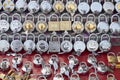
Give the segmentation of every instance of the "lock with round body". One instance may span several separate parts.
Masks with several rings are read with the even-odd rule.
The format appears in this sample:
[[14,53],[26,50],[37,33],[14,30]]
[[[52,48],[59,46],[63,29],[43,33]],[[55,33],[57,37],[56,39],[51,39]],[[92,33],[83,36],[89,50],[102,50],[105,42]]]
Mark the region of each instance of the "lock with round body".
[[88,14],[87,17],[85,25],[85,29],[87,33],[92,33],[96,31],[96,27],[98,27],[96,25],[96,21],[95,23],[96,19],[94,14]]
[[107,33],[109,30],[109,26],[107,16],[104,14],[100,14],[98,17],[98,22],[97,29],[99,33]]
[[6,71],[10,69],[10,64],[9,59],[5,58],[3,58],[0,64],[0,69],[1,67],[2,71]]
[[110,74],[107,75],[107,80],[117,80],[115,77],[115,75],[110,73]]
[[21,54],[16,54],[14,58],[13,56],[12,63],[18,65],[16,66],[20,66],[22,63],[22,61],[23,59]]
[[25,20],[23,24],[23,29],[26,33],[34,31],[35,26],[34,21],[34,15],[29,13],[25,16]]
[[17,11],[22,12],[26,11],[27,7],[27,3],[26,0],[17,0],[15,4]]
[[115,8],[118,13],[120,13],[120,1],[115,4]]
[[48,51],[49,47],[49,46],[47,42],[47,36],[44,34],[40,34],[38,37],[38,41],[36,45],[37,51],[41,54],[47,51]]
[[23,44],[21,40],[21,35],[18,33],[17,33],[13,35],[13,39],[10,46],[12,51],[16,52],[14,53],[20,52],[23,48]]
[[8,14],[4,13],[1,13],[0,16],[0,33],[3,33],[8,31],[9,29],[9,24],[10,26],[9,22],[9,18]]
[[113,0],[105,0],[103,6],[103,10],[104,8],[105,13],[110,14],[112,14],[114,10],[115,6],[114,8]]
[[30,0],[28,4],[28,9],[30,13],[37,13],[38,12],[40,8],[39,4],[39,0]]
[[111,52],[107,53],[107,58],[108,62],[113,64],[117,62],[117,58],[114,52]]
[[31,73],[32,72],[32,68],[33,66],[31,62],[30,61],[26,61],[23,65],[22,67],[22,71],[26,73]]
[[57,13],[62,13],[64,11],[65,7],[64,2],[63,4],[63,0],[55,0],[53,4],[53,10]]
[[84,0],[79,0],[78,10],[80,13],[80,14],[84,15],[82,14],[86,14],[90,11],[90,7],[88,3],[88,0],[84,1],[86,0],[82,1]]
[[78,74],[77,73],[74,73],[70,76],[70,80],[80,80],[80,78]]
[[53,77],[53,80],[64,80],[64,78],[62,74],[58,73]]
[[46,80],[48,79],[44,76],[42,75],[38,77],[37,80]]
[[43,33],[47,31],[48,27],[46,15],[42,14],[39,14],[37,23],[36,24],[36,30],[41,33]]
[[88,79],[89,80],[99,80],[99,79],[96,73],[90,73]]
[[86,45],[84,41],[84,37],[80,34],[79,34],[75,36],[74,48],[75,54],[76,55],[80,56],[82,52],[84,52],[86,48]]
[[22,28],[21,15],[17,13],[14,13],[12,16],[12,20],[10,24],[10,28],[12,32],[13,30],[13,34],[14,33],[20,32]]
[[12,12],[15,8],[14,0],[4,0],[3,5],[3,9],[4,11],[9,13]]
[[0,52],[4,53],[8,51],[10,47],[8,36],[7,34],[3,33],[0,35],[0,44],[1,44],[0,48]]
[[87,60],[88,63],[92,65],[95,65],[97,63],[97,59],[96,58],[93,54],[89,54]]
[[0,1],[0,10],[3,8],[2,1]]

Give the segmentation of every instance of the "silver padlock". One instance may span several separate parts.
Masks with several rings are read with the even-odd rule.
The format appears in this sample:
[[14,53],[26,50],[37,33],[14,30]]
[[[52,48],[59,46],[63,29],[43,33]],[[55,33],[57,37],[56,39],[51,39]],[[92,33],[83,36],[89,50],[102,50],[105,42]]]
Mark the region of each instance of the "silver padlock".
[[15,53],[20,52],[23,48],[23,44],[21,40],[21,35],[19,33],[15,33],[13,36],[13,39],[10,46],[11,46],[11,50],[15,52]]
[[31,73],[32,71],[33,66],[31,62],[30,61],[26,61],[23,65],[22,67],[22,71],[27,73]]
[[43,0],[41,3],[40,7],[42,12],[46,14],[49,14],[47,13],[51,12],[52,8],[52,3],[51,5],[52,1],[53,0]]
[[10,47],[8,36],[8,35],[4,33],[0,35],[0,44],[1,44],[0,48],[0,52],[4,53],[8,51]]
[[96,58],[93,54],[89,54],[87,60],[88,63],[92,65],[95,65],[97,63],[97,59]]
[[62,74],[58,73],[54,76],[53,80],[64,80],[64,78]]
[[115,75],[110,73],[110,74],[107,75],[107,80],[117,80],[115,77]]
[[114,8],[113,0],[105,0],[103,6],[104,11],[108,14],[112,14],[114,10],[115,6]]
[[78,74],[77,73],[73,73],[70,78],[70,80],[80,80],[80,78]]
[[67,53],[71,52],[73,48],[72,39],[71,35],[67,32],[65,32],[63,36],[62,42],[61,45],[61,50],[64,51],[58,54],[61,54]]
[[48,79],[44,76],[42,75],[38,77],[37,80],[46,80]]
[[2,1],[0,1],[0,10],[3,8]]
[[59,60],[58,56],[55,54],[51,55],[51,56],[49,60],[49,65],[50,63],[53,67],[54,69],[54,73],[55,75],[57,71],[59,66],[58,67]]
[[9,21],[9,16],[5,13],[1,13],[0,16],[0,33],[3,33],[8,31],[9,29],[9,24],[10,26]]
[[88,80],[99,80],[99,79],[96,73],[90,73],[89,76]]
[[17,13],[14,13],[12,16],[12,20],[10,24],[10,28],[12,32],[13,30],[13,34],[14,33],[20,32],[23,26],[22,25],[21,19],[21,15]]
[[30,0],[28,4],[28,9],[30,13],[34,13],[38,12],[40,8],[39,4],[39,0]]
[[48,53],[51,52],[55,53],[59,53],[60,51],[60,40],[59,36],[55,33],[51,35],[49,43],[49,48]]
[[82,52],[83,53],[85,51],[86,47],[86,45],[84,41],[84,37],[80,34],[79,34],[75,36],[74,48],[75,54],[76,55],[80,56]]
[[37,51],[41,54],[47,52],[49,48],[49,46],[47,42],[47,36],[44,34],[40,34],[38,37],[38,41],[36,45]]
[[35,42],[35,35],[32,33],[30,33],[26,35],[26,41],[24,43],[24,49],[26,52],[26,54],[32,54],[32,51],[36,50],[35,49],[35,45],[36,47]]
[[113,14],[111,18],[110,31],[113,35],[114,34],[120,33],[120,26],[119,22],[120,18],[119,20],[119,15],[115,14],[114,15]]
[[26,0],[17,0],[15,4],[15,6],[17,10],[17,11],[22,12],[24,12],[27,8],[27,4]]
[[94,14],[98,14],[102,12],[102,7],[101,0],[92,0],[91,9],[91,10]]
[[0,68],[3,70],[1,71],[6,71],[10,69],[10,63],[8,58],[3,58],[1,63],[0,64]]
[[99,33],[107,33],[109,30],[109,26],[107,16],[104,14],[100,14],[98,17],[98,22],[97,29]]

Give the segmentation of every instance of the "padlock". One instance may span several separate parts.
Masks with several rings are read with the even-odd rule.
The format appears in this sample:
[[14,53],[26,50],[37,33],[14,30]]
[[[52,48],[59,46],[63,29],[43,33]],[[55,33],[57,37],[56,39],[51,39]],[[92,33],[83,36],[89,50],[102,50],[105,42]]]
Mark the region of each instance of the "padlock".
[[3,3],[3,9],[4,11],[9,13],[12,12],[15,8],[14,0],[5,0]]
[[115,14],[113,16],[112,14],[110,27],[110,31],[112,34],[116,34],[120,33],[120,29],[119,20],[119,15]]
[[40,7],[42,12],[46,14],[49,14],[47,13],[51,12],[52,8],[52,3],[51,5],[52,1],[53,0],[43,0],[41,3]]
[[5,74],[1,73],[0,75],[0,79],[2,79],[3,80],[5,76]]
[[104,11],[108,14],[112,14],[114,10],[114,7],[113,0],[105,0],[103,6]]
[[86,14],[90,11],[90,7],[88,3],[88,0],[79,0],[78,10],[80,13],[81,14]]
[[98,14],[102,12],[102,7],[101,0],[92,0],[91,9],[92,13],[97,14]]
[[28,13],[25,17],[25,20],[23,24],[23,28],[26,33],[34,31],[35,26],[34,22],[34,18],[33,14]]
[[26,0],[17,0],[15,4],[17,11],[22,12],[24,12],[27,8],[27,4]]
[[33,51],[34,51],[36,46],[35,43],[35,35],[32,33],[30,33],[26,35],[26,41],[24,43],[24,49],[26,52],[26,54],[31,54],[32,52]]
[[111,74],[111,73],[107,75],[107,80],[116,80],[115,76],[113,75],[115,74]]
[[0,44],[1,44],[0,48],[0,52],[4,53],[8,51],[10,47],[10,45],[8,41],[9,41],[8,36],[8,35],[4,33],[0,35]]
[[97,74],[92,72],[92,73],[89,74],[89,76],[88,80],[99,80],[98,76],[97,75]]
[[49,26],[48,27],[48,31],[60,31],[60,25],[59,18],[57,14],[51,14],[49,18],[48,24]]
[[48,79],[44,76],[43,75],[39,76],[37,80],[46,80]]
[[116,63],[117,62],[117,58],[114,52],[109,52],[107,55],[108,62],[111,63]]
[[71,35],[67,32],[65,32],[62,39],[61,48],[62,52],[58,54],[62,54],[71,52],[73,48],[72,39]]
[[95,23],[96,19],[94,14],[88,14],[86,23],[85,24],[85,30],[89,33],[94,33],[92,32],[96,31],[96,21]]
[[120,69],[120,64],[116,64],[115,67],[116,69]]
[[21,35],[19,33],[15,33],[13,36],[13,39],[10,46],[12,51],[16,52],[14,53],[20,52],[23,48],[23,44],[21,39]]
[[53,4],[53,10],[57,13],[62,13],[64,11],[65,7],[64,2],[63,4],[63,0],[55,0]]
[[23,64],[22,69],[22,71],[26,73],[31,73],[32,71],[32,66],[33,68],[32,62],[28,61],[27,61]]
[[64,78],[62,74],[58,73],[54,76],[53,80],[64,80]]
[[16,33],[21,31],[22,27],[21,19],[21,15],[17,13],[14,13],[12,16],[12,20],[10,24],[10,28],[12,32],[13,30],[13,33]]
[[120,52],[118,52],[117,55],[117,60],[119,64],[120,62]]
[[83,22],[83,19],[81,15],[80,14],[76,14],[74,17],[74,21],[72,25],[72,30],[76,33],[82,33],[84,30],[84,26],[82,22]]
[[[52,34],[50,38],[49,44],[49,48],[48,53],[50,52],[55,53],[59,53],[60,51],[60,40],[59,36],[55,33],[56,34]],[[54,45],[53,46],[53,44],[54,44]]]
[[80,56],[82,52],[84,52],[86,48],[86,45],[84,41],[84,37],[80,34],[79,34],[75,36],[74,48],[75,54],[76,55]]
[[30,0],[28,4],[28,9],[30,13],[34,13],[38,12],[40,8],[39,4],[39,0]]
[[63,13],[61,16],[60,27],[60,31],[67,31],[71,30],[71,22],[70,15],[67,13]]
[[95,65],[97,63],[97,59],[96,58],[93,54],[89,54],[87,60],[88,63],[92,65]]
[[70,80],[80,80],[80,78],[78,74],[77,73],[74,73],[70,76]]
[[107,16],[104,14],[100,14],[98,17],[98,22],[97,29],[99,33],[107,33],[109,30],[109,26]]
[[3,8],[2,1],[0,1],[0,10]]
[[8,58],[3,58],[0,64],[0,69],[1,67],[2,71],[6,71],[10,69],[10,63]]
[[49,46],[47,42],[47,36],[44,34],[40,34],[38,37],[38,41],[36,45],[37,51],[41,54],[46,52],[47,50],[48,52]]
[[36,30],[41,33],[43,33],[47,31],[48,27],[48,25],[46,21],[47,21],[46,18],[47,20],[46,15],[42,14],[39,14],[38,21],[36,24]]
[[0,16],[0,33],[3,33],[8,31],[9,29],[9,24],[10,26],[9,21],[9,16],[5,13],[1,13]]
[[120,2],[118,2],[115,4],[115,8],[118,13],[120,13]]

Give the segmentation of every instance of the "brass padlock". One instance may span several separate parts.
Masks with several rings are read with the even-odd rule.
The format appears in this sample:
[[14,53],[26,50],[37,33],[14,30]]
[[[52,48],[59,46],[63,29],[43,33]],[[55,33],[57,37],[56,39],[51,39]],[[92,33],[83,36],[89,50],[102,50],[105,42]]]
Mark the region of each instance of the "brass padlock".
[[117,55],[117,60],[119,64],[120,62],[120,52],[118,52]]
[[107,80],[116,80],[115,76],[112,74],[108,74],[107,76]]
[[61,16],[60,27],[60,31],[66,31],[71,30],[71,22],[70,15],[67,13],[63,13]]
[[57,14],[54,14],[50,15],[48,23],[49,27],[48,25],[48,31],[59,31],[60,29],[59,19]]
[[109,52],[107,55],[108,62],[111,63],[116,63],[117,62],[117,58],[114,52]]

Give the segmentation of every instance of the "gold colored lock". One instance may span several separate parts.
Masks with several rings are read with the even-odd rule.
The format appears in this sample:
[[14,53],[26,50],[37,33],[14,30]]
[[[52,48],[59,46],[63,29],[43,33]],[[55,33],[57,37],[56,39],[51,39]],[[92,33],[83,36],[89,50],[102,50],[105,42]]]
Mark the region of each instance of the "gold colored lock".
[[75,12],[77,9],[77,3],[76,5],[75,1],[68,1],[66,5],[66,10],[70,13],[75,13]]
[[117,56],[117,60],[119,64],[120,62],[120,52],[118,52]]
[[6,75],[2,73],[1,75],[0,73],[0,79],[2,79],[3,80],[5,76]]
[[96,30],[96,26],[95,22],[91,21],[88,21],[85,25],[85,27],[86,31],[91,33],[95,31]]
[[21,76],[19,75],[15,75],[15,79],[17,80],[21,80]]
[[117,61],[117,56],[116,58],[115,53],[111,52],[110,51],[107,55],[108,62],[111,63],[116,63]]
[[107,80],[116,80],[114,75],[112,74],[108,74],[107,76]]
[[115,67],[116,69],[120,69],[120,64],[116,64]]
[[31,21],[26,21],[23,25],[23,27],[24,31],[28,31],[29,32],[33,31],[34,27],[33,22]]
[[33,78],[30,78],[32,79],[28,79],[31,80],[37,80]]
[[115,8],[118,13],[120,12],[120,2],[118,2],[117,4],[116,2]]

